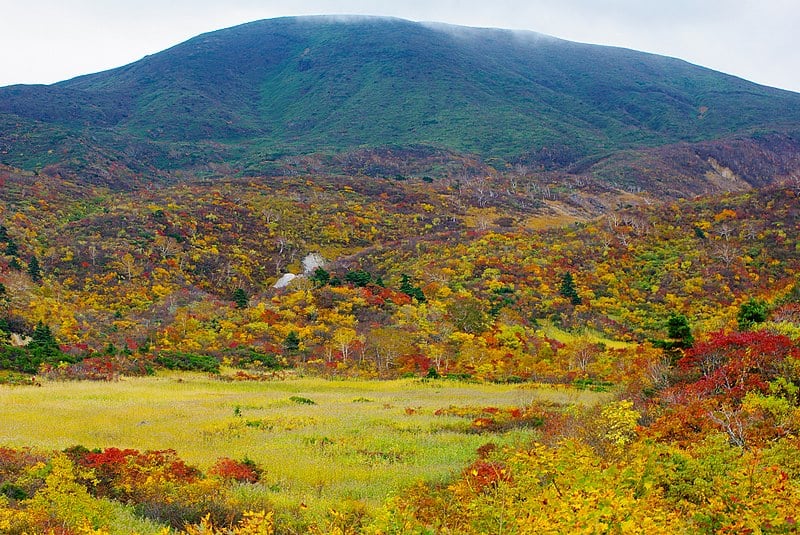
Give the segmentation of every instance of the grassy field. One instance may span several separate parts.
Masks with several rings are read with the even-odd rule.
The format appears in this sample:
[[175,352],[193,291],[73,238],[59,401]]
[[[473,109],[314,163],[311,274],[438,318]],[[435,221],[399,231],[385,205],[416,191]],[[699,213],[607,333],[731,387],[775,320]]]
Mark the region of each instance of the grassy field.
[[308,377],[269,382],[227,382],[201,375],[182,374],[128,379],[114,383],[76,382],[45,382],[42,387],[0,387],[0,446],[18,447],[27,446],[45,450],[61,449],[80,444],[89,448],[175,449],[184,460],[205,470],[219,457],[249,458],[264,468],[261,487],[241,489],[256,503],[270,503],[279,511],[295,510],[304,503],[303,514],[312,519],[343,503],[361,503],[368,511],[383,502],[389,495],[420,480],[443,481],[456,474],[475,457],[476,448],[490,441],[500,446],[522,443],[531,439],[533,430],[521,429],[494,435],[469,432],[470,420],[453,416],[435,416],[435,410],[452,406],[522,407],[536,400],[583,404],[598,402],[602,393],[518,386],[407,379],[394,381],[327,381]]

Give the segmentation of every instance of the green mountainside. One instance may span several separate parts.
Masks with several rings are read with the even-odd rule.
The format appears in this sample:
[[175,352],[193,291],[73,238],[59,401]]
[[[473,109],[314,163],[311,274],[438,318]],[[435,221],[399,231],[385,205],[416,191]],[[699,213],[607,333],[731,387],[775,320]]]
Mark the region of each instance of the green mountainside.
[[[595,163],[619,152],[777,133],[792,152],[800,145],[795,134],[800,128],[800,95],[758,85],[681,61],[623,49],[573,43],[529,32],[469,28],[378,18],[303,17],[265,20],[205,34],[126,66],[48,86],[13,86],[0,88],[0,162],[29,170],[51,167],[62,174],[78,174],[93,182],[124,182],[127,175],[163,176],[189,170],[217,173],[280,174],[297,155],[318,155],[322,166],[331,166],[330,157],[367,149],[412,150],[406,156],[413,160],[420,149],[474,157],[501,169],[506,164],[522,164],[546,171],[557,170],[581,174],[592,170]],[[110,176],[101,177],[91,169],[115,164]]]

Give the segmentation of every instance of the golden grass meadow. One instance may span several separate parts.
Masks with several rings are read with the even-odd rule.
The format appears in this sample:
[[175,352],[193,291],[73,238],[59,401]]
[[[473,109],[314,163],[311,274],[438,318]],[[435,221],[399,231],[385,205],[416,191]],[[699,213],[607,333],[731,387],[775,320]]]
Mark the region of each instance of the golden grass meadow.
[[518,429],[489,435],[470,431],[470,421],[453,415],[434,415],[436,410],[451,407],[518,407],[541,401],[574,404],[593,404],[604,394],[556,388],[409,379],[386,381],[355,380],[333,381],[316,378],[292,378],[267,382],[223,381],[203,374],[163,373],[153,377],[126,378],[118,382],[44,382],[41,388],[0,387],[0,446],[58,450],[80,445],[91,449],[113,447],[146,450],[174,449],[183,460],[205,471],[218,457],[247,458],[264,468],[260,486],[242,486],[243,498],[256,504],[271,503],[280,511],[292,511],[311,520],[348,503],[374,511],[390,496],[420,481],[437,482],[455,478],[475,456],[477,448],[490,441],[500,447],[520,445],[531,440],[534,429]]

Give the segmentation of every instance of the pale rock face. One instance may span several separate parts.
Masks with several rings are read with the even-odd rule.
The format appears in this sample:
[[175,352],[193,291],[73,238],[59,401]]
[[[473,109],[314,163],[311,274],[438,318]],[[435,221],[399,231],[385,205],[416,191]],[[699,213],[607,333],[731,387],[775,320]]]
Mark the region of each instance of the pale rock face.
[[325,263],[326,263],[323,257],[318,253],[310,253],[304,258],[302,262],[305,274],[311,274],[318,268],[324,267]]
[[296,277],[303,277],[312,274],[317,268],[324,267],[325,263],[326,263],[323,257],[318,253],[309,253],[303,260],[302,262],[304,273],[299,275],[288,273],[283,274],[273,286],[273,288],[279,289],[287,287]]
[[290,273],[286,273],[279,278],[277,282],[272,287],[278,289],[287,287],[297,276],[297,275]]

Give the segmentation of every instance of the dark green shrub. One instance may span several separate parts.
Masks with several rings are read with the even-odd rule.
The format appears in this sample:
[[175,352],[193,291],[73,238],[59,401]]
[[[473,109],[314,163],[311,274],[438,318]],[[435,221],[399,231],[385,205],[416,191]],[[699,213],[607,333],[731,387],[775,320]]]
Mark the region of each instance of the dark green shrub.
[[212,373],[219,373],[220,362],[214,357],[207,355],[200,355],[191,353],[171,352],[165,352],[159,354],[155,359],[156,363],[170,370],[197,371]]
[[242,348],[236,350],[230,354],[234,365],[240,368],[255,367],[271,369],[280,369],[282,366],[276,355],[272,354],[261,353],[251,348]]
[[345,281],[351,283],[357,287],[364,287],[372,281],[372,276],[368,271],[360,270],[356,270],[348,271],[345,276]]
[[737,317],[738,326],[740,331],[749,330],[755,325],[763,322],[767,319],[769,311],[767,303],[761,300],[750,298],[747,302],[743,303],[740,307]]

